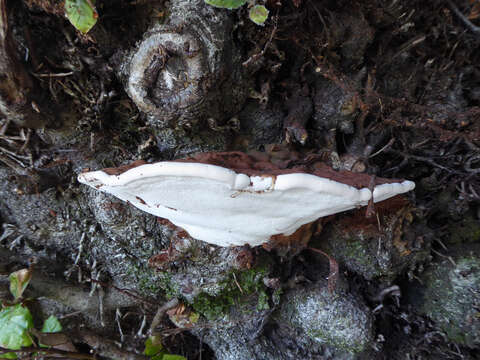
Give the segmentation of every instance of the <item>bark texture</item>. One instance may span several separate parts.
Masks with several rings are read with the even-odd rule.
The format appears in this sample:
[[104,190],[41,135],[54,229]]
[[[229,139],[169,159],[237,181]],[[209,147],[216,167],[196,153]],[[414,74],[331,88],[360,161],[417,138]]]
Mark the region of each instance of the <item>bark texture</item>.
[[207,5],[201,0],[191,1],[177,0],[172,2],[167,24],[153,26],[146,34],[132,54],[128,66],[128,78],[126,84],[126,90],[139,109],[149,115],[150,124],[158,127],[177,126],[192,128],[199,120],[210,118],[221,120],[227,115],[238,112],[246,99],[248,78],[244,76],[240,62],[240,54],[232,39],[232,21],[226,12]]
[[7,0],[1,0],[0,3],[0,112],[19,125],[32,128],[39,128],[46,125],[47,119],[39,107],[38,103],[34,99],[34,90],[35,88],[33,80],[18,56],[15,44],[8,21],[9,13],[13,6],[7,7]]

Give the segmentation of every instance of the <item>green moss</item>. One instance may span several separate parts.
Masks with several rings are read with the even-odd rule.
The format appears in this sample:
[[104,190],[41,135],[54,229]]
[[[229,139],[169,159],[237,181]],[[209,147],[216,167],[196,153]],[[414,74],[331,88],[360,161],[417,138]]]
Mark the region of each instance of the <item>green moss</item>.
[[267,293],[265,291],[261,291],[258,295],[258,297],[257,310],[261,311],[270,309],[269,301],[269,297]]
[[351,353],[357,353],[361,352],[365,349],[365,345],[359,342],[355,343],[351,343],[347,341],[340,338],[333,338],[331,332],[327,331],[322,331],[318,329],[314,331],[307,331],[308,336],[313,339],[320,339],[324,343],[334,347],[339,350]]
[[357,263],[362,265],[365,267],[374,267],[375,260],[368,254],[367,250],[364,245],[364,242],[351,239],[349,239],[345,242],[344,257],[354,259]]
[[192,305],[195,310],[203,315],[210,320],[218,319],[229,311],[232,306],[238,306],[240,310],[247,311],[251,311],[251,304],[256,302],[256,310],[265,310],[270,308],[269,299],[263,279],[268,273],[268,266],[259,266],[255,268],[243,271],[232,271],[225,282],[222,285],[223,289],[219,295],[213,296],[203,293],[197,296]]
[[316,238],[311,244],[311,246],[322,249],[338,260],[345,262],[353,262],[361,267],[361,268],[370,269],[370,272],[377,270],[377,263],[375,257],[371,256],[368,246],[368,241],[361,237],[357,238],[348,237],[345,233],[340,241],[329,243],[322,242],[320,237]]
[[159,284],[159,285],[165,293],[165,296],[169,299],[180,296],[179,295],[180,291],[177,284],[173,281],[172,282],[171,275],[167,272],[162,272],[158,274],[157,273],[158,276],[157,280]]
[[368,247],[372,244],[367,240],[360,238],[345,238],[344,241],[340,241],[334,245],[334,248],[330,254],[335,258],[342,263],[346,263],[350,268],[354,268],[358,272],[369,278],[381,275],[383,273],[378,264],[378,259],[371,254],[376,254]]
[[158,276],[153,269],[148,268],[135,264],[131,264],[127,271],[127,275],[134,277],[136,282],[138,283],[138,288],[140,292],[144,295],[155,295],[159,293],[163,288],[162,283],[158,281]]
[[218,318],[229,310],[230,306],[234,305],[234,301],[233,297],[226,293],[223,293],[216,297],[213,297],[204,293],[202,293],[196,297],[194,302],[192,305],[195,310],[200,313],[208,319],[213,320]]
[[462,258],[455,258],[456,266],[452,267],[450,263],[446,262],[435,265],[424,274],[423,278],[425,285],[425,292],[422,311],[434,320],[441,329],[446,332],[449,339],[454,342],[468,346],[477,346],[480,342],[480,322],[472,320],[476,318],[478,313],[475,309],[475,304],[480,300],[480,296],[477,295],[480,287],[480,262],[478,258],[472,257],[464,257]]
[[280,286],[279,288],[275,289],[272,295],[272,301],[274,305],[278,305],[280,304],[281,296],[283,292],[283,290]]

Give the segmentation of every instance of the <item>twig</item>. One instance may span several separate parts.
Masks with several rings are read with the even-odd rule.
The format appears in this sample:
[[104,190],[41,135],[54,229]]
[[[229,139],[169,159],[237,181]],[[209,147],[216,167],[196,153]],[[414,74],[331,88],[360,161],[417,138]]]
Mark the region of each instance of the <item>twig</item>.
[[[27,134],[24,139],[24,143],[20,149],[19,151],[22,152],[25,150],[30,140],[31,135],[31,131],[30,127],[27,131]],[[22,136],[23,134],[23,128],[22,130]]]
[[144,314],[142,320],[142,321],[136,335],[138,338],[142,338],[143,336],[143,330],[147,322],[146,317],[147,319],[146,314]]
[[326,253],[319,249],[310,247],[306,248],[310,250],[319,253],[328,258],[329,262],[329,266],[330,268],[328,278],[328,284],[327,286],[330,293],[334,293],[333,292],[336,286],[337,281],[339,277],[339,266],[336,260],[332,257]]
[[383,302],[386,296],[391,295],[397,297],[401,296],[401,291],[399,286],[397,285],[393,285],[391,286],[386,288],[380,291],[376,296],[371,299],[374,301],[379,302]]
[[17,350],[12,350],[0,347],[0,354],[12,354],[17,353],[15,354],[28,353],[45,353],[49,354],[62,355],[70,359],[78,359],[85,360],[83,359],[91,360],[95,360],[95,356],[87,354],[83,354],[78,352],[73,352],[56,349],[50,348],[25,347],[21,349]]
[[480,173],[480,167],[472,167],[472,163],[480,162],[480,155],[475,155],[471,157],[465,162],[465,166],[464,167],[467,172],[476,174]]
[[131,290],[127,289],[120,288],[112,284],[110,284],[97,280],[91,278],[86,280],[86,281],[90,281],[98,284],[102,286],[103,287],[108,288],[110,287],[116,290],[121,293],[138,300],[144,303],[151,305],[158,305],[155,303],[147,300],[137,295],[132,293]]
[[26,175],[31,175],[26,167],[22,162],[14,158],[12,161],[9,157],[1,155],[1,148],[0,151],[0,162],[2,162],[13,170],[19,175],[25,176]]
[[5,119],[3,124],[1,125],[0,130],[0,136],[6,135],[5,134],[7,129],[10,122],[10,120],[9,119]]
[[158,309],[152,321],[149,332],[150,334],[154,334],[155,332],[155,328],[157,327],[166,311],[178,305],[179,302],[177,298],[173,298],[158,308]]
[[403,53],[408,51],[422,42],[426,40],[426,36],[427,35],[421,34],[417,36],[416,36],[412,39],[408,41],[400,47],[400,51],[399,49],[390,59],[389,62],[391,62],[397,57]]
[[234,281],[241,293],[244,294],[244,292],[237,280],[235,273],[231,273],[233,274]]
[[83,311],[75,311],[58,317],[59,319],[60,320],[71,317],[79,315],[82,315],[83,313]]
[[378,155],[384,151],[392,146],[395,141],[395,138],[392,138],[386,145],[379,150],[373,154],[372,154],[368,157],[369,159],[374,157]]
[[123,343],[124,339],[124,334],[121,325],[120,320],[122,316],[120,309],[117,306],[115,313],[115,321],[116,321],[120,336],[120,342]]
[[454,266],[456,267],[457,265],[451,256],[449,256],[442,254],[439,252],[433,249],[431,249],[432,251],[433,252],[438,255],[444,258],[447,258],[453,265]]
[[98,335],[89,331],[81,330],[79,331],[73,331],[74,338],[76,338],[86,343],[91,347],[96,350],[97,354],[103,357],[119,360],[149,360],[150,358],[146,356],[134,353],[121,349],[116,345],[114,341]]
[[10,151],[9,150],[2,147],[0,147],[0,151],[4,152],[6,154],[11,156],[9,157],[13,157],[18,158],[25,160],[28,160],[28,156],[23,156],[18,154],[18,153]]
[[33,73],[31,74],[37,77],[47,77],[51,78],[56,77],[64,77],[69,76],[74,74],[74,72],[69,72],[65,73],[49,73],[43,74],[37,73]]
[[448,5],[458,18],[464,23],[467,28],[471,30],[474,34],[480,35],[480,27],[477,26],[470,22],[467,17],[463,14],[451,0],[447,0]]
[[104,300],[105,294],[103,288],[99,287],[98,292],[98,301],[99,307],[100,323],[102,327],[105,327],[106,326],[104,318],[105,318],[104,305]]
[[314,9],[318,16],[324,27],[324,29],[327,35],[327,44],[330,39],[330,33],[329,28],[326,23],[322,15],[318,9],[313,1],[309,1],[309,3]]
[[85,239],[86,235],[86,232],[83,232],[79,241],[78,250],[78,252],[75,260],[74,263],[69,270],[66,271],[65,275],[67,279],[70,277],[73,271],[78,265],[83,249],[83,243]]
[[253,55],[248,59],[244,62],[243,61],[242,66],[246,67],[247,66],[252,62],[256,62],[259,58],[263,56],[270,45],[277,30],[278,12],[278,10],[274,18],[274,26],[271,33],[269,38],[261,52]]
[[432,160],[432,159],[420,156],[413,155],[404,153],[400,151],[390,149],[386,151],[392,153],[403,156],[407,159],[413,159],[419,161],[428,163],[433,166],[439,168],[448,172],[448,173],[461,174],[460,172],[456,170],[450,169],[439,164]]
[[448,249],[446,246],[440,239],[436,238],[435,237],[435,241],[439,243],[443,249],[447,251]]

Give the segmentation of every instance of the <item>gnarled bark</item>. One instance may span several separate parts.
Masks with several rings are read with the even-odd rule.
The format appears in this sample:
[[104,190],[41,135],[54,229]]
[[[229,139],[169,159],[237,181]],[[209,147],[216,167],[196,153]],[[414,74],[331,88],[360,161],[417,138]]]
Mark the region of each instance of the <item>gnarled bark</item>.
[[232,22],[226,10],[219,10],[205,4],[203,0],[177,0],[172,2],[168,24],[156,25],[147,32],[137,48],[133,51],[127,64],[128,79],[125,86],[129,95],[142,112],[148,113],[151,124],[158,127],[173,126],[177,125],[190,128],[203,119],[212,118],[219,120],[240,110],[247,96],[248,78],[242,71],[240,54],[232,39]]

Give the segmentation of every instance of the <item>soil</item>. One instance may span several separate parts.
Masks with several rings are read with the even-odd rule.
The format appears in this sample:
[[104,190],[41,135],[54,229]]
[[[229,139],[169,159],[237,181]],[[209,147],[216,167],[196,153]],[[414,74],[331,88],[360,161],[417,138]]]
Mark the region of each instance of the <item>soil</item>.
[[[146,34],[169,20],[169,3],[162,1],[97,0],[98,22],[88,34],[81,34],[64,18],[62,1],[51,0],[0,1],[4,16],[0,58],[4,75],[0,89],[0,109],[9,116],[0,117],[0,254],[1,276],[28,265],[30,256],[36,256],[40,268],[58,281],[58,287],[73,286],[81,297],[88,293],[93,279],[107,292],[120,287],[118,298],[106,298],[107,308],[122,308],[123,320],[105,316],[102,326],[98,326],[97,304],[70,306],[84,312],[80,321],[98,338],[121,341],[126,354],[142,351],[148,327],[139,329],[143,319],[150,325],[158,306],[167,301],[166,286],[142,293],[135,277],[128,278],[107,252],[122,246],[125,256],[146,267],[150,256],[162,253],[162,263],[171,260],[172,252],[163,234],[172,230],[134,209],[84,189],[75,179],[82,170],[122,166],[137,160],[152,161],[169,160],[209,151],[250,151],[275,153],[284,164],[286,156],[293,159],[290,167],[320,159],[336,170],[360,172],[381,177],[416,181],[417,189],[407,197],[414,213],[413,225],[402,227],[403,239],[422,238],[424,252],[387,276],[352,270],[347,260],[339,265],[351,287],[374,309],[379,303],[372,300],[386,286],[399,285],[406,294],[428,265],[449,256],[449,248],[461,243],[480,242],[480,7],[477,1],[385,1],[381,0],[335,1],[293,0],[265,1],[270,15],[264,27],[249,21],[247,5],[237,10],[217,9],[229,22],[231,65],[242,70],[220,67],[214,78],[204,78],[206,93],[218,82],[222,92],[211,96],[207,106],[216,106],[211,112],[190,110],[188,120],[171,117],[166,122],[139,110],[126,91],[129,73],[128,62]],[[479,343],[465,344],[445,337],[433,320],[417,310],[406,297],[387,297],[374,319],[375,343],[378,348],[369,359],[478,359]],[[300,273],[311,282],[317,279],[315,264],[320,260],[306,249],[289,250],[266,254],[280,282],[286,284]],[[189,332],[166,321],[164,346],[168,351],[193,359],[214,359],[216,350],[203,343],[201,333]],[[92,244],[84,247],[92,253],[79,259],[83,234],[99,243],[98,255]],[[79,353],[94,347],[91,338],[75,333]],[[234,82],[228,72],[242,75],[243,90],[227,91]],[[39,306],[65,315],[69,311],[54,302]],[[202,256],[216,256],[224,250],[199,249]],[[335,217],[323,223],[327,233],[334,232]],[[252,249],[247,266],[264,250]],[[105,358],[116,358],[106,350],[97,350]],[[102,202],[103,210],[93,210],[93,202]],[[355,228],[351,220],[342,219],[343,226]],[[46,295],[32,287],[32,297]],[[49,233],[38,234],[44,223]],[[149,242],[144,237],[162,233]],[[226,271],[223,263],[211,261]],[[146,228],[146,235],[135,231]]]

